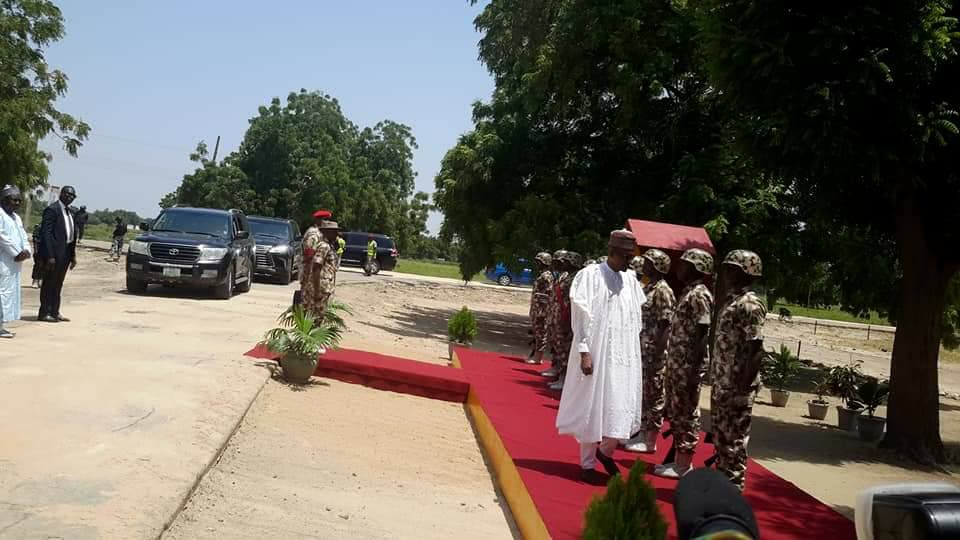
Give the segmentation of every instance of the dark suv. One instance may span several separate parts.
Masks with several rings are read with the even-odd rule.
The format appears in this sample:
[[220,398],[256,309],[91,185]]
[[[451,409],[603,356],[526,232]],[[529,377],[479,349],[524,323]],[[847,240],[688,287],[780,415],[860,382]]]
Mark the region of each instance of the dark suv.
[[244,292],[250,290],[254,269],[255,243],[246,217],[240,210],[225,210],[175,207],[163,210],[150,226],[141,222],[141,229],[146,232],[129,243],[126,267],[127,290],[132,293],[144,293],[149,284],[179,285],[200,288],[213,288],[217,298],[229,299],[235,291]]
[[295,222],[288,220],[256,216],[250,216],[248,220],[256,243],[255,274],[277,280],[284,284],[290,283],[299,273],[302,266],[302,236],[298,227]]
[[377,241],[377,258],[373,268],[373,274],[377,273],[381,270],[391,271],[396,267],[399,255],[393,239],[386,235],[361,232],[343,232],[342,235],[346,242],[345,248],[341,263],[349,265],[362,266],[367,250],[368,237],[372,236]]

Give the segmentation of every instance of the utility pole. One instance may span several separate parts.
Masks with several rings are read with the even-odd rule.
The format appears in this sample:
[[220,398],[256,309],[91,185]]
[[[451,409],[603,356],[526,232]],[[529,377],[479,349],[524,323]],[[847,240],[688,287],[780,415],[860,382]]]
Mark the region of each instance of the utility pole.
[[218,135],[216,140],[215,147],[212,158],[212,162],[216,165],[216,160],[217,158],[220,141],[220,136]]

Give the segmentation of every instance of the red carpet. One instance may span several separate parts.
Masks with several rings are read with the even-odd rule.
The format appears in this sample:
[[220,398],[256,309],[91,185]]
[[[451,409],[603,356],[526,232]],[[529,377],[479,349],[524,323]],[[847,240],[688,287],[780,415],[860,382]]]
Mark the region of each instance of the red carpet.
[[[590,499],[604,489],[579,482],[578,446],[573,437],[558,436],[554,425],[558,402],[557,396],[546,390],[535,366],[527,366],[516,359],[469,349],[458,349],[460,364],[467,375],[474,395],[498,432],[553,539],[578,538],[582,527],[582,517]],[[751,460],[748,466],[748,480],[745,494],[756,514],[762,538],[768,540],[826,538],[834,540],[856,540],[855,528],[852,522],[790,483]],[[648,479],[655,488],[664,517],[671,523],[671,538],[676,536],[672,505],[676,483],[648,475]],[[616,458],[622,467],[629,468],[638,456],[618,450]],[[712,447],[701,445],[694,462],[700,465],[712,452]],[[642,456],[648,463],[660,463],[667,450],[664,446],[656,456]]]
[[[315,371],[316,376],[331,378],[378,389],[461,403],[466,401],[469,388],[466,374],[461,370],[443,366],[350,349],[338,349],[329,351],[322,356]],[[259,345],[245,354],[250,357],[277,361],[277,356]]]

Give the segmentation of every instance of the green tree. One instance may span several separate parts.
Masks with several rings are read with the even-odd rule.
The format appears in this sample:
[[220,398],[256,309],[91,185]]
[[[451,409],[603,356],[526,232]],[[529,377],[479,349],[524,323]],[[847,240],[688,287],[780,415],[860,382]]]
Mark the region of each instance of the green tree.
[[[694,225],[710,224],[720,245],[786,234],[795,229],[791,209],[773,176],[761,173],[729,143],[732,128],[700,62],[696,17],[688,3],[641,0],[614,3],[583,0],[542,0],[527,2],[491,2],[475,20],[484,35],[480,42],[480,56],[494,76],[497,85],[491,102],[474,105],[474,130],[462,136],[444,158],[436,183],[435,203],[445,214],[443,232],[464,242],[461,272],[467,276],[499,260],[512,264],[538,250],[573,249],[589,255],[603,251],[608,230],[621,227],[629,216]],[[791,250],[770,259],[788,259],[797,250]]]
[[208,160],[206,144],[201,143],[191,158],[200,165],[193,173],[186,175],[177,190],[163,198],[161,206],[180,204],[241,209],[248,213],[291,218],[303,224],[310,222],[312,212],[319,208],[331,208],[342,228],[386,233],[394,237],[400,250],[406,250],[424,229],[430,204],[427,194],[414,194],[415,173],[412,168],[412,153],[417,144],[409,127],[387,120],[369,128],[360,129],[345,117],[337,100],[326,94],[302,90],[288,95],[285,105],[278,97],[258,109],[258,115],[250,120],[250,125],[239,148],[217,164]]
[[948,0],[907,0],[880,4],[723,0],[700,2],[704,49],[713,81],[738,124],[738,144],[761,168],[789,179],[788,188],[797,194],[804,221],[813,229],[829,233],[822,241],[846,277],[840,284],[843,294],[861,304],[879,303],[891,290],[899,292],[892,310],[898,324],[893,353],[887,435],[883,443],[924,461],[943,461],[945,457],[939,431],[938,382],[937,364],[947,289],[960,264],[957,222],[960,212],[960,143],[956,121],[960,107],[960,65],[957,54],[957,8]]
[[63,17],[58,7],[48,0],[1,0],[0,5],[0,112],[0,184],[14,183],[25,189],[44,184],[49,176],[48,163],[52,156],[40,150],[38,144],[41,139],[51,135],[62,140],[65,150],[74,157],[89,133],[89,125],[55,108],[55,101],[67,93],[67,75],[60,71],[49,67],[43,52],[49,45],[61,39],[64,34]]

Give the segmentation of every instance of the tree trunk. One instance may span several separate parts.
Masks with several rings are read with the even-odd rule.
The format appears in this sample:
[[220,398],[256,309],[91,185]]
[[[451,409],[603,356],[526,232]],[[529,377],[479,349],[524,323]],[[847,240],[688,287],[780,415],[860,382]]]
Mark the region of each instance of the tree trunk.
[[920,462],[931,464],[945,462],[945,454],[939,428],[938,356],[946,288],[956,268],[940,259],[930,243],[923,217],[913,197],[903,197],[898,206],[896,221],[898,250],[903,273],[891,368],[891,391],[889,399],[887,433],[881,446],[894,449]]

